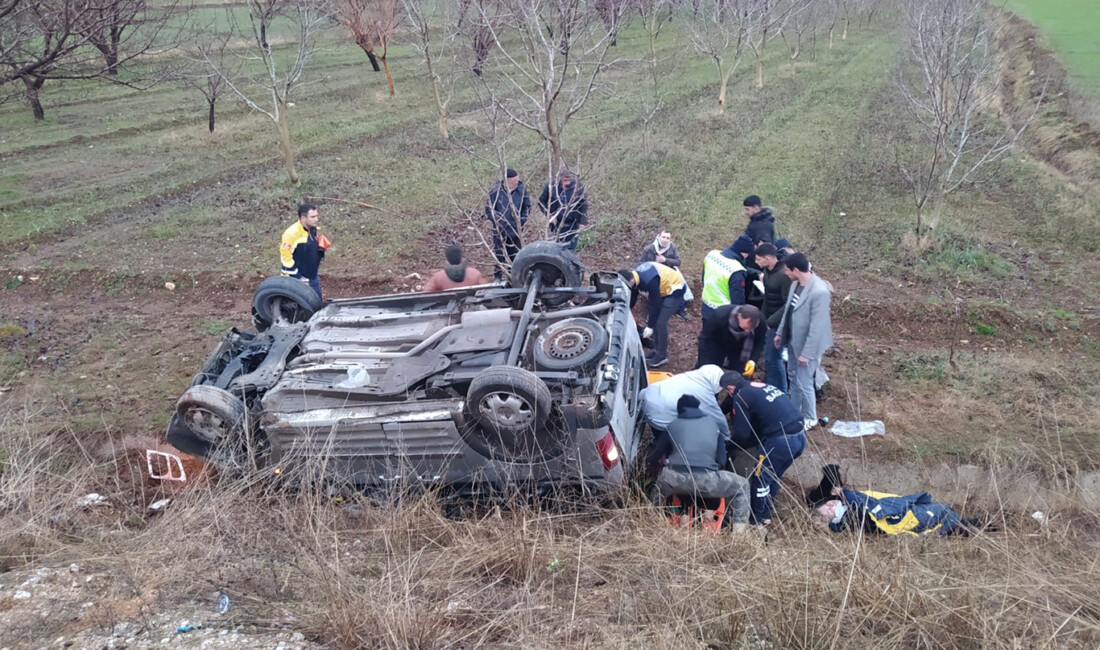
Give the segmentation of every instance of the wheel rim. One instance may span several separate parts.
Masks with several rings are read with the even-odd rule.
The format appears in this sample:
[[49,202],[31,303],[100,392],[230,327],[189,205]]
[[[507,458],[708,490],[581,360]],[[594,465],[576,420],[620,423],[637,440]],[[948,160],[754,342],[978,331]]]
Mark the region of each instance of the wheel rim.
[[184,415],[184,425],[194,433],[210,442],[218,442],[223,439],[235,423],[227,423],[225,419],[218,414],[204,408],[195,406],[188,409]]
[[292,324],[300,322],[301,306],[294,300],[277,296],[272,298],[269,304],[269,310],[272,315],[273,323],[279,325]]
[[483,416],[495,426],[510,429],[518,429],[532,426],[535,421],[535,413],[530,403],[511,393],[503,392],[495,392],[482,398],[480,410]]
[[543,342],[543,351],[549,356],[555,359],[565,361],[573,359],[587,351],[591,347],[593,340],[592,332],[581,326],[571,326],[555,333]]

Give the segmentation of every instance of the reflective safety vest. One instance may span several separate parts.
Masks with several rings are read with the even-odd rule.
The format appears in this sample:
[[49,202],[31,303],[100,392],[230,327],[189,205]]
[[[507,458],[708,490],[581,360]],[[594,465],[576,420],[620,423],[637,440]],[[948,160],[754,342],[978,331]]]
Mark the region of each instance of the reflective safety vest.
[[730,303],[729,280],[734,273],[746,271],[744,267],[739,261],[722,256],[720,250],[711,250],[704,259],[703,276],[704,281],[702,296],[703,303],[712,308],[717,308]]
[[[941,527],[939,523],[919,531],[915,530],[921,527],[922,523],[914,513],[911,507],[906,509],[903,514],[898,513],[896,509],[885,511],[880,504],[867,509],[867,514],[871,520],[880,531],[889,535],[909,534],[913,535],[933,533]],[[866,490],[860,490],[859,492],[876,500],[905,498],[897,495]]]

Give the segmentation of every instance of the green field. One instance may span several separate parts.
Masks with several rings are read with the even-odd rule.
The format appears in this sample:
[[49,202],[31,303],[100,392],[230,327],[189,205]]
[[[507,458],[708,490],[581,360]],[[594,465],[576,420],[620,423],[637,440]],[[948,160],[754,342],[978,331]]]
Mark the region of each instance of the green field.
[[[411,46],[397,43],[389,54],[397,95],[337,28],[326,31],[288,115],[302,187],[290,187],[273,123],[226,94],[217,106],[217,129],[209,134],[202,96],[169,83],[144,91],[93,82],[48,82],[41,92],[46,118],[38,123],[20,102],[0,103],[0,648],[196,646],[224,633],[223,648],[370,648],[1100,648],[1100,519],[1095,495],[1100,479],[1100,220],[1095,144],[1051,97],[1034,126],[999,164],[950,197],[928,249],[913,247],[914,201],[897,168],[897,152],[921,147],[894,79],[903,38],[890,12],[854,18],[845,39],[822,23],[792,65],[782,39],[767,46],[765,87],[757,88],[750,54],[731,78],[726,115],[718,115],[715,67],[686,41],[686,7],[659,39],[663,103],[643,147],[646,37],[636,22],[621,32],[597,92],[564,132],[565,157],[588,188],[590,225],[577,252],[588,270],[626,268],[661,228],[670,228],[695,286],[706,251],[727,246],[745,226],[742,198],[755,192],[777,211],[777,235],[790,238],[833,287],[834,346],[823,362],[831,377],[818,411],[836,420],[883,420],[888,435],[848,440],[813,428],[805,453],[787,473],[774,522],[750,533],[711,535],[670,528],[662,513],[640,498],[608,511],[537,505],[461,510],[413,494],[383,502],[351,494],[271,489],[266,478],[199,482],[174,493],[165,511],[148,510],[158,493],[132,470],[133,456],[160,444],[177,399],[227,327],[250,329],[252,291],[278,268],[277,241],[303,197],[315,198],[331,248],[321,268],[327,299],[412,290],[442,263],[443,247],[461,240],[472,263],[490,270],[481,207],[500,170],[464,42],[454,77],[449,140],[440,138],[428,77]],[[971,516],[989,513],[1000,529],[964,539],[878,537],[832,533],[811,521],[799,488],[817,485],[822,464],[836,462],[856,486],[906,493],[928,490]],[[516,128],[502,147],[536,197],[549,172],[544,145],[532,134]],[[693,368],[701,318],[695,305],[692,319],[671,324],[671,371]],[[1003,102],[1032,105],[1041,83],[1023,51]],[[282,22],[270,39],[281,56],[292,34]],[[92,491],[108,496],[109,506],[73,506]],[[207,22],[229,23],[222,9],[195,9]],[[215,617],[217,593],[232,594],[232,610]],[[205,629],[176,633],[182,620],[206,623]],[[1011,112],[981,115],[987,127]],[[267,642],[241,643],[238,630]]]
[[1075,87],[1100,98],[1100,24],[1100,3],[1095,0],[1009,0],[1006,6],[1036,25],[1043,33],[1068,69],[1069,78]]

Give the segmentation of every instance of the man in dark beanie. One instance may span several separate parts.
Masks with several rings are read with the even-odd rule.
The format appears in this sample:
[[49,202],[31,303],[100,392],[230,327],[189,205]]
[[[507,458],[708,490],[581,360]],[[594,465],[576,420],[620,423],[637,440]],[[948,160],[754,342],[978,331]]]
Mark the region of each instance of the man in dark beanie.
[[757,464],[749,483],[753,524],[770,524],[774,500],[780,490],[780,481],[785,472],[804,451],[806,440],[801,413],[785,393],[772,386],[757,382],[751,382],[730,371],[720,381],[732,399],[732,442],[743,449],[755,445],[757,449]]
[[763,242],[755,248],[755,260],[763,275],[761,279],[765,289],[761,309],[766,328],[763,340],[765,344],[764,349],[765,379],[767,383],[786,392],[788,387],[786,367],[782,358],[782,351],[773,345],[783,314],[783,310],[790,292],[791,280],[785,272],[787,267],[779,258],[780,250],[770,242]]
[[772,208],[768,207],[763,207],[760,197],[756,195],[750,195],[743,200],[744,214],[750,219],[745,229],[745,234],[749,236],[752,244],[757,244],[763,241],[774,242],[775,238],[774,226],[775,218]]
[[685,393],[677,400],[677,416],[664,431],[658,433],[647,459],[647,466],[650,476],[655,476],[654,501],[659,505],[674,494],[691,499],[726,499],[730,520],[734,526],[746,524],[749,516],[749,498],[748,483],[743,477],[723,469],[727,461],[727,438],[713,419],[706,416],[702,410],[700,399]]
[[495,183],[489,193],[485,208],[485,215],[492,225],[494,255],[497,261],[497,267],[494,272],[494,278],[500,280],[505,269],[510,267],[513,258],[522,246],[522,232],[528,218],[531,206],[531,199],[516,170],[507,168],[504,179]]

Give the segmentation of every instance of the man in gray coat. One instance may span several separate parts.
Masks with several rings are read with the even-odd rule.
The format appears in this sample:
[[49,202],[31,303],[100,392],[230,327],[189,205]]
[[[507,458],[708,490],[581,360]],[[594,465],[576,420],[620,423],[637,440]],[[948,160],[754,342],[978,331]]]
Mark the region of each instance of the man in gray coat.
[[809,430],[818,424],[814,379],[826,350],[831,347],[833,341],[831,319],[831,291],[827,283],[811,271],[809,261],[803,253],[796,253],[785,258],[786,272],[792,283],[779,327],[773,342],[776,348],[787,345],[789,358],[788,362],[789,396],[793,403],[800,408],[804,421],[804,429]]

